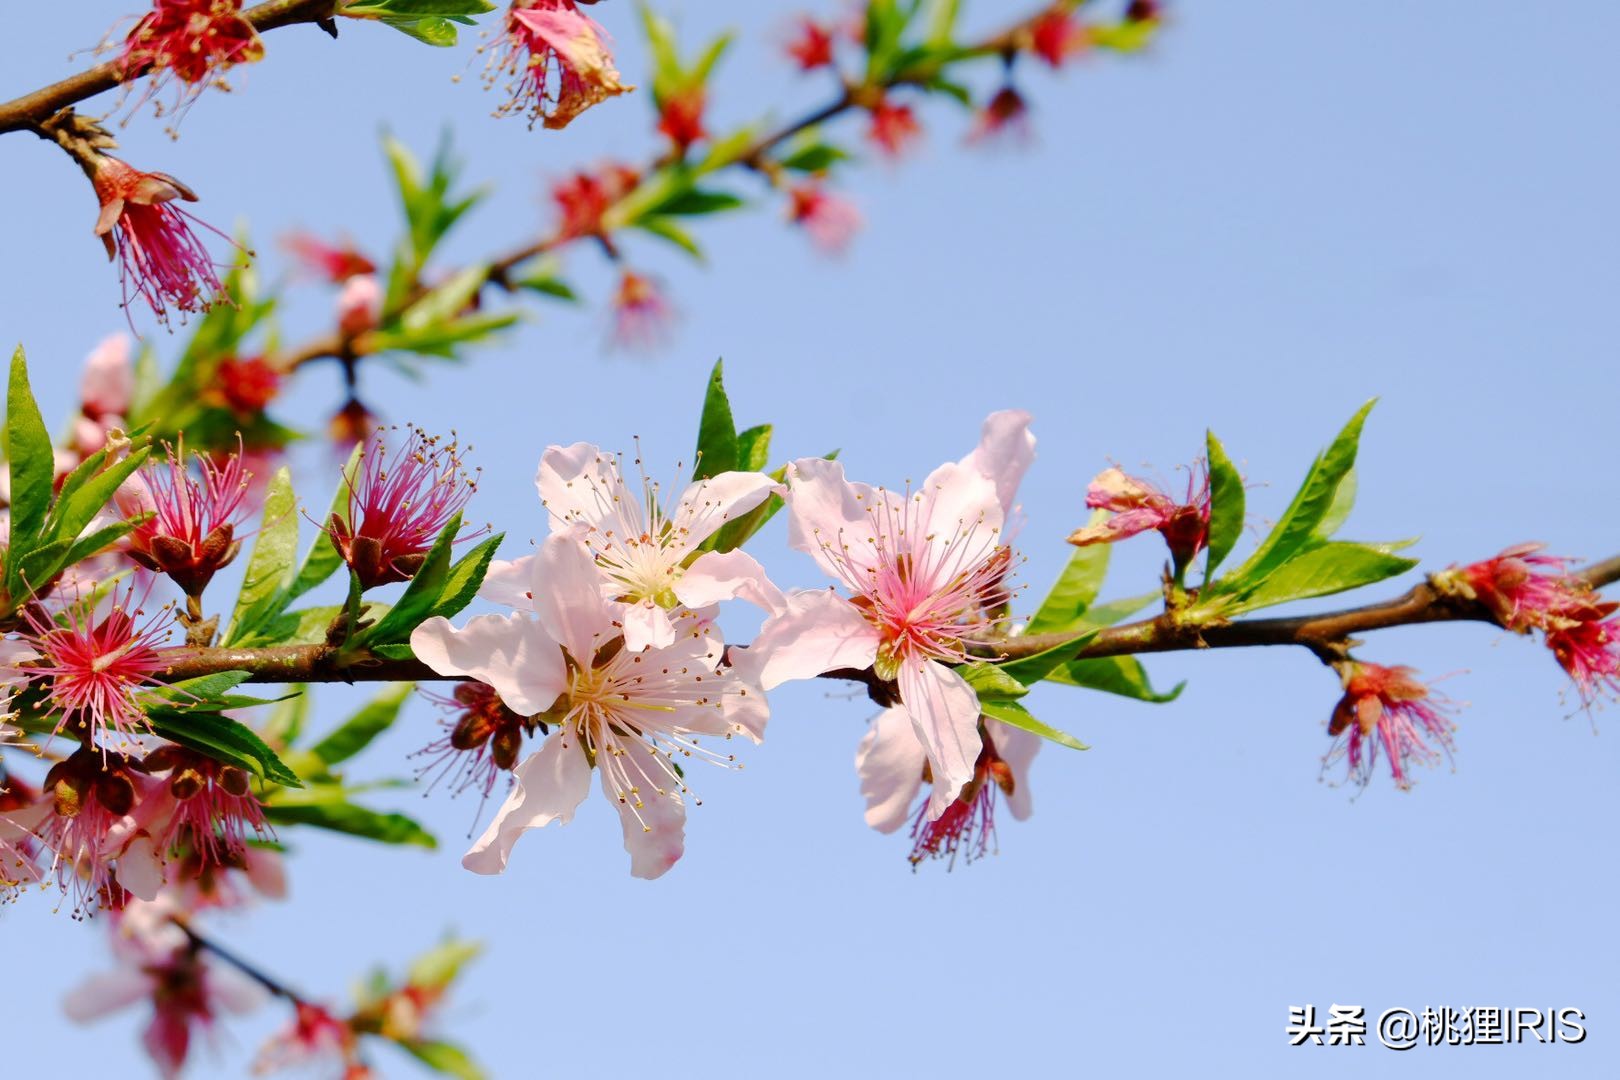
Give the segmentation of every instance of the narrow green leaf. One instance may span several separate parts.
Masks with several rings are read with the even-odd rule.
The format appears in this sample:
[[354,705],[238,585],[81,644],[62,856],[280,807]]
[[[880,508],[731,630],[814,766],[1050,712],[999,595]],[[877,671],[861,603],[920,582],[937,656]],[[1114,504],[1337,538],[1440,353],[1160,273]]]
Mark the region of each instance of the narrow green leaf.
[[769,424],[760,424],[737,434],[737,469],[757,472],[764,471],[768,461],[769,449],[774,427]]
[[1230,610],[1238,612],[1341,592],[1371,584],[1397,576],[1416,566],[1418,561],[1389,553],[1374,546],[1351,542],[1328,541],[1305,549],[1264,578],[1254,589],[1241,594]]
[[47,522],[47,530],[54,538],[75,539],[111,501],[118,488],[147,461],[151,447],[141,447],[134,450],[123,459],[77,485],[71,492],[59,498]]
[[454,564],[448,573],[438,601],[432,611],[432,615],[449,618],[461,612],[476,596],[483,583],[489,566],[504,537],[503,533],[492,536],[481,542]]
[[356,755],[393,724],[414,689],[414,683],[392,684],[375,698],[362,707],[340,726],[310,748],[312,753],[328,766],[338,764]]
[[1180,695],[1185,686],[1184,682],[1163,693],[1154,690],[1145,669],[1134,656],[1118,656],[1077,660],[1054,669],[1048,676],[1050,682],[1103,691],[1146,702],[1163,703],[1171,701]]
[[1357,471],[1353,468],[1346,473],[1336,489],[1333,500],[1323,517],[1314,530],[1314,535],[1322,540],[1330,539],[1348,518],[1354,504],[1358,488]]
[[489,0],[349,0],[339,6],[338,14],[351,17],[400,16],[436,17],[469,16],[487,13],[495,9],[495,4]]
[[[1110,544],[1097,544],[1075,548],[1064,570],[1024,630],[1030,634],[1067,631],[1076,627],[1098,595],[1105,577],[1110,555]],[[1092,525],[1107,517],[1108,511],[1098,510],[1091,515]]]
[[207,709],[209,705],[250,678],[250,673],[242,670],[228,670],[177,682],[153,687],[142,694],[141,701],[163,708],[174,709],[192,708]]
[[10,473],[10,544],[20,547],[38,533],[51,500],[55,467],[51,440],[30,387],[24,349],[19,345],[14,352],[9,377],[5,434]]
[[458,511],[450,520],[426,555],[423,563],[391,610],[373,626],[357,635],[354,640],[359,645],[403,642],[415,627],[434,614],[442,600],[450,570],[450,554],[453,541],[461,526],[461,515]]
[[1246,496],[1241,475],[1233,464],[1213,431],[1206,431],[1208,468],[1211,490],[1211,509],[1204,579],[1206,584],[1213,580],[1216,568],[1230,554],[1242,532],[1246,509]]
[[1069,640],[1036,654],[1000,665],[1001,672],[1026,686],[1032,686],[1046,678],[1052,670],[1070,661],[1075,652],[1094,639],[1100,630],[1094,628],[1075,635]]
[[403,1041],[398,1044],[425,1066],[443,1075],[454,1077],[458,1080],[484,1080],[488,1075],[471,1057],[467,1051],[458,1045],[440,1040],[425,1041]]
[[215,713],[159,709],[148,714],[154,733],[225,763],[251,771],[267,782],[290,787],[301,787],[302,782],[258,735],[237,720]]
[[1114,625],[1136,614],[1155,601],[1162,599],[1162,592],[1156,590],[1136,596],[1094,605],[1088,609],[1082,622],[1085,627],[1105,627]]
[[223,642],[227,645],[235,644],[269,618],[279,613],[286,601],[282,591],[293,571],[298,535],[297,505],[288,468],[283,465],[274,475],[266,494],[260,531],[252,550],[239,597]]
[[1020,704],[1013,701],[981,701],[980,706],[983,714],[1014,727],[1030,732],[1069,748],[1077,750],[1086,750],[1090,747],[1072,736],[1037,719]]
[[1011,700],[1028,694],[1027,686],[1015,678],[1005,673],[1000,666],[984,662],[974,662],[954,667],[955,671],[972,687],[982,703],[988,700]]
[[407,980],[411,985],[436,990],[444,990],[457,978],[463,969],[483,952],[482,944],[475,941],[454,939],[445,942],[415,959],[407,970]]
[[723,360],[717,360],[710,375],[703,405],[694,468],[694,480],[711,477],[736,469],[739,458],[739,442],[728,397],[723,382]]
[[682,227],[666,216],[648,215],[634,222],[635,227],[640,228],[654,236],[667,241],[684,251],[700,262],[704,260],[702,249],[694,237]]
[[699,216],[739,208],[745,205],[744,200],[729,192],[691,188],[674,196],[656,209],[659,214],[679,216]]
[[[287,602],[291,602],[327,580],[342,564],[342,557],[328,533],[323,531],[317,535],[311,548],[287,592]],[[341,473],[341,478],[326,515],[318,522],[324,531],[334,514],[346,522],[348,518],[347,508],[352,485],[355,481],[363,450],[363,444],[356,444]]]
[[395,812],[378,812],[348,802],[336,801],[313,804],[290,804],[271,802],[265,809],[267,819],[273,824],[311,826],[387,844],[416,846],[432,850],[437,847],[436,837],[420,824],[408,816]]

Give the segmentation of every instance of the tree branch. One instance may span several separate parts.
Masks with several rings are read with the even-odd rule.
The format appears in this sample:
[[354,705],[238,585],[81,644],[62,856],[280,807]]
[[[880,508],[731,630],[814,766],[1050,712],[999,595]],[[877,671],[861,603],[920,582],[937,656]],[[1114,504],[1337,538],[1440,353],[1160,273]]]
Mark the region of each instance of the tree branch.
[[[32,129],[63,109],[146,75],[150,69],[149,65],[127,72],[120,60],[111,60],[0,105],[0,133]],[[332,15],[336,0],[266,0],[242,12],[244,18],[259,32],[300,23],[312,23]]]

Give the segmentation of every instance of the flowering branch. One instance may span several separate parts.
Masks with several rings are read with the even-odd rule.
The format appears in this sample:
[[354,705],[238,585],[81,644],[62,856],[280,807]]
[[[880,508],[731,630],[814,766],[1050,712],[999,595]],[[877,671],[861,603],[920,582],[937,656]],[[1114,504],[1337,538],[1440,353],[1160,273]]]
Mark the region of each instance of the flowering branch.
[[[37,128],[63,109],[129,82],[146,74],[150,67],[150,60],[131,67],[121,58],[108,61],[45,87],[0,104],[0,134]],[[242,17],[258,32],[301,23],[316,23],[331,17],[337,0],[266,0],[242,12]]]

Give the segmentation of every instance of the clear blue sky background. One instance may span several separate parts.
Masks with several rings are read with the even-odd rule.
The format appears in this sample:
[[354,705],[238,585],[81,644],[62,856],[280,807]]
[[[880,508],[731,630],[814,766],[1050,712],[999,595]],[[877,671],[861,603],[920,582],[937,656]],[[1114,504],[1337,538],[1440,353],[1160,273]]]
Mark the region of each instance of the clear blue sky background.
[[[932,107],[927,145],[903,168],[865,167],[850,183],[870,222],[848,259],[827,262],[781,225],[776,205],[706,230],[708,268],[633,242],[634,261],[666,274],[684,316],[672,347],[647,360],[601,355],[602,313],[551,310],[460,370],[366,384],[391,419],[472,432],[486,480],[476,510],[510,531],[513,554],[545,529],[530,479],[543,444],[586,439],[624,448],[638,434],[654,469],[689,456],[703,374],[723,354],[741,421],[773,420],[786,455],[840,448],[853,476],[894,484],[967,451],[987,410],[1020,405],[1036,412],[1041,455],[1025,486],[1028,600],[1056,574],[1089,477],[1111,459],[1172,475],[1213,425],[1247,473],[1256,520],[1277,515],[1312,454],[1361,401],[1375,394],[1351,534],[1379,540],[1418,534],[1431,568],[1534,538],[1575,557],[1612,553],[1620,536],[1614,493],[1616,226],[1619,9],[1592,1],[1537,13],[1518,3],[1186,4],[1151,55],[1029,75],[1039,139],[1025,152],[964,151],[960,116]],[[503,879],[474,878],[456,865],[472,804],[400,796],[446,838],[434,856],[295,834],[294,901],[221,924],[221,937],[321,997],[376,960],[401,961],[451,927],[491,943],[445,1019],[498,1077],[618,1075],[745,1077],[1200,1074],[1614,1075],[1620,1066],[1613,858],[1620,756],[1604,718],[1578,715],[1541,647],[1473,625],[1380,633],[1362,655],[1419,666],[1465,702],[1456,761],[1403,795],[1381,777],[1360,800],[1317,780],[1336,679],[1302,651],[1155,658],[1155,679],[1190,684],[1173,706],[1043,691],[1037,711],[1094,745],[1083,755],[1048,746],[1034,767],[1035,818],[1002,826],[1000,857],[968,867],[908,869],[905,840],[866,831],[850,759],[871,708],[815,682],[775,694],[770,736],[741,773],[705,775],[684,861],[660,882],[631,880],[614,818],[594,795],[573,825],[526,838]],[[277,32],[236,95],[205,97],[174,144],[146,117],[125,131],[127,157],[194,185],[211,221],[251,220],[260,251],[278,265],[271,238],[293,225],[342,232],[382,251],[396,229],[375,135],[385,125],[421,149],[452,127],[474,178],[498,185],[453,249],[464,257],[511,245],[541,226],[544,178],[611,153],[638,158],[648,149],[645,96],[612,102],[560,135],[490,119],[470,47],[436,53],[376,27],[346,27],[340,46],[310,28]],[[91,228],[96,208],[74,167],[43,142],[2,138],[0,339],[27,343],[48,413],[66,415],[83,353],[124,321]],[[0,917],[7,981],[4,1060],[20,1072],[72,1061],[135,1062],[135,1016],[79,1031],[62,1019],[54,999],[106,956],[100,934],[32,902]],[[1592,1032],[1581,1047],[1285,1048],[1287,1007],[1577,1006]],[[739,122],[765,101],[789,115],[821,94],[789,79],[773,48],[793,5],[672,0],[686,38],[729,25],[745,33],[716,90],[716,120]],[[67,51],[94,42],[130,0],[99,0],[8,11],[3,95],[67,73]],[[198,1075],[227,1074],[282,1018],[272,1010],[232,1029]],[[424,705],[358,769],[382,775],[430,736],[432,711]],[[1119,552],[1112,595],[1149,588],[1161,552],[1147,540]],[[336,403],[335,384],[320,374],[299,383],[281,414],[313,425]],[[758,547],[785,585],[816,581],[775,526]],[[618,36],[627,74],[643,70],[629,3],[596,9]],[[289,311],[288,333],[318,329],[328,298],[310,290]],[[585,256],[571,268],[598,298],[606,276]],[[969,17],[983,26],[1024,5],[976,3]],[[307,487],[323,499],[332,467],[313,455]]]

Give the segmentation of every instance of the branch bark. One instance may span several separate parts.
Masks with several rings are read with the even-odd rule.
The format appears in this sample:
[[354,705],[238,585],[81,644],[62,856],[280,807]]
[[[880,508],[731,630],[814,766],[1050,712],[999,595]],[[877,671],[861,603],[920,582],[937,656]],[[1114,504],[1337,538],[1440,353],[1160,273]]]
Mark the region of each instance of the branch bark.
[[[45,121],[62,109],[100,94],[147,74],[149,67],[126,73],[118,60],[108,61],[20,97],[0,104],[0,134],[31,129]],[[243,17],[260,32],[300,23],[312,23],[332,15],[336,0],[266,0],[242,12]]]

